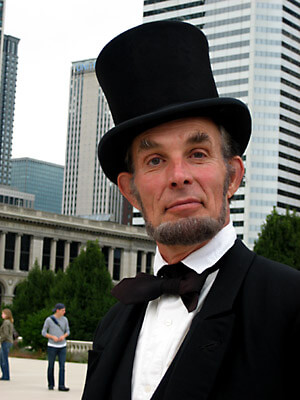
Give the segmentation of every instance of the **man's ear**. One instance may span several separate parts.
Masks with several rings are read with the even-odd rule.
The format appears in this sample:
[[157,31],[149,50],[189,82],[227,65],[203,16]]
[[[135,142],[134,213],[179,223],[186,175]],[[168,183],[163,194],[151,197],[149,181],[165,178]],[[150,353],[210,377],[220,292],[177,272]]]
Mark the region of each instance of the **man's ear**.
[[242,159],[238,156],[234,156],[233,158],[229,160],[230,168],[230,182],[227,193],[228,200],[232,197],[239,187],[243,178],[244,174],[245,171],[244,166]]
[[132,178],[133,180],[133,174],[127,172],[123,172],[118,175],[118,186],[120,191],[125,198],[130,202],[132,206],[140,210],[140,205],[134,192],[133,191]]

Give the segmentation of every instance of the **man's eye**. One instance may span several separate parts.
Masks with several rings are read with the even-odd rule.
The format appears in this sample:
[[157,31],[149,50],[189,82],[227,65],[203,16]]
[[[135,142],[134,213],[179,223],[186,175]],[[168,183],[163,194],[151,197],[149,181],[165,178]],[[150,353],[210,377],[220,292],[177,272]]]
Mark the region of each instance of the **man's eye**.
[[205,156],[205,154],[201,151],[197,151],[193,153],[192,156],[192,157],[197,158],[204,158]]
[[159,157],[155,157],[153,158],[149,161],[149,165],[156,166],[160,164],[161,160]]

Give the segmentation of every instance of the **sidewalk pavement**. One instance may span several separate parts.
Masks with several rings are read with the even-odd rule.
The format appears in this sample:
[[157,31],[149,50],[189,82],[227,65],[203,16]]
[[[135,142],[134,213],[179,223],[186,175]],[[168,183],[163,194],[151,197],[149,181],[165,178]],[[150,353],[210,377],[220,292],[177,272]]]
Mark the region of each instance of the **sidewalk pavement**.
[[0,381],[0,396],[1,400],[50,400],[80,400],[82,395],[86,374],[87,364],[65,362],[65,385],[70,388],[70,392],[61,392],[57,390],[59,366],[57,360],[55,363],[55,382],[56,388],[52,391],[48,391],[47,378],[47,360],[38,360],[19,358],[9,357],[10,375],[10,381]]

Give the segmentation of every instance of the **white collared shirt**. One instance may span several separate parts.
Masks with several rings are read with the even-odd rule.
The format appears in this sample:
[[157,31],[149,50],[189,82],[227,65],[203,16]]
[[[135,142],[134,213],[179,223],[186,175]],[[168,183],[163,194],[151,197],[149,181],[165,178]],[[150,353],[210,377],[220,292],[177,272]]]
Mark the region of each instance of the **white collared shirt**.
[[[183,303],[179,296],[171,295],[163,295],[157,299],[149,302],[139,336],[134,360],[132,380],[132,400],[149,400],[153,394],[180,347],[190,327],[192,321],[195,315],[201,308],[218,272],[214,271],[207,279],[200,294],[197,308],[193,311],[189,313]],[[236,239],[236,233],[231,223],[229,223],[212,239],[203,247],[194,252],[181,261],[187,266],[199,273],[212,266],[232,247]],[[160,268],[166,264],[157,248],[154,263],[154,275],[156,275]]]

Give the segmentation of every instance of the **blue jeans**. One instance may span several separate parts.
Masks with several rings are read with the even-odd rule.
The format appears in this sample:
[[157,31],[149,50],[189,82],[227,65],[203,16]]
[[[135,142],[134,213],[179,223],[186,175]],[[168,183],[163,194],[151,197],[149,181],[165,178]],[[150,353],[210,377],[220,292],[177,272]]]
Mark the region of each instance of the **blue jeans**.
[[59,348],[48,346],[47,350],[48,354],[48,369],[47,373],[48,379],[48,387],[54,387],[54,365],[56,357],[57,356],[58,356],[59,366],[59,387],[64,387],[65,385],[64,380],[65,382],[65,372],[66,350],[66,346],[61,348]]
[[6,342],[2,342],[1,347],[0,359],[1,365],[2,375],[1,379],[4,380],[10,380],[9,365],[8,359],[8,355],[9,351],[12,346],[12,343],[5,341]]

